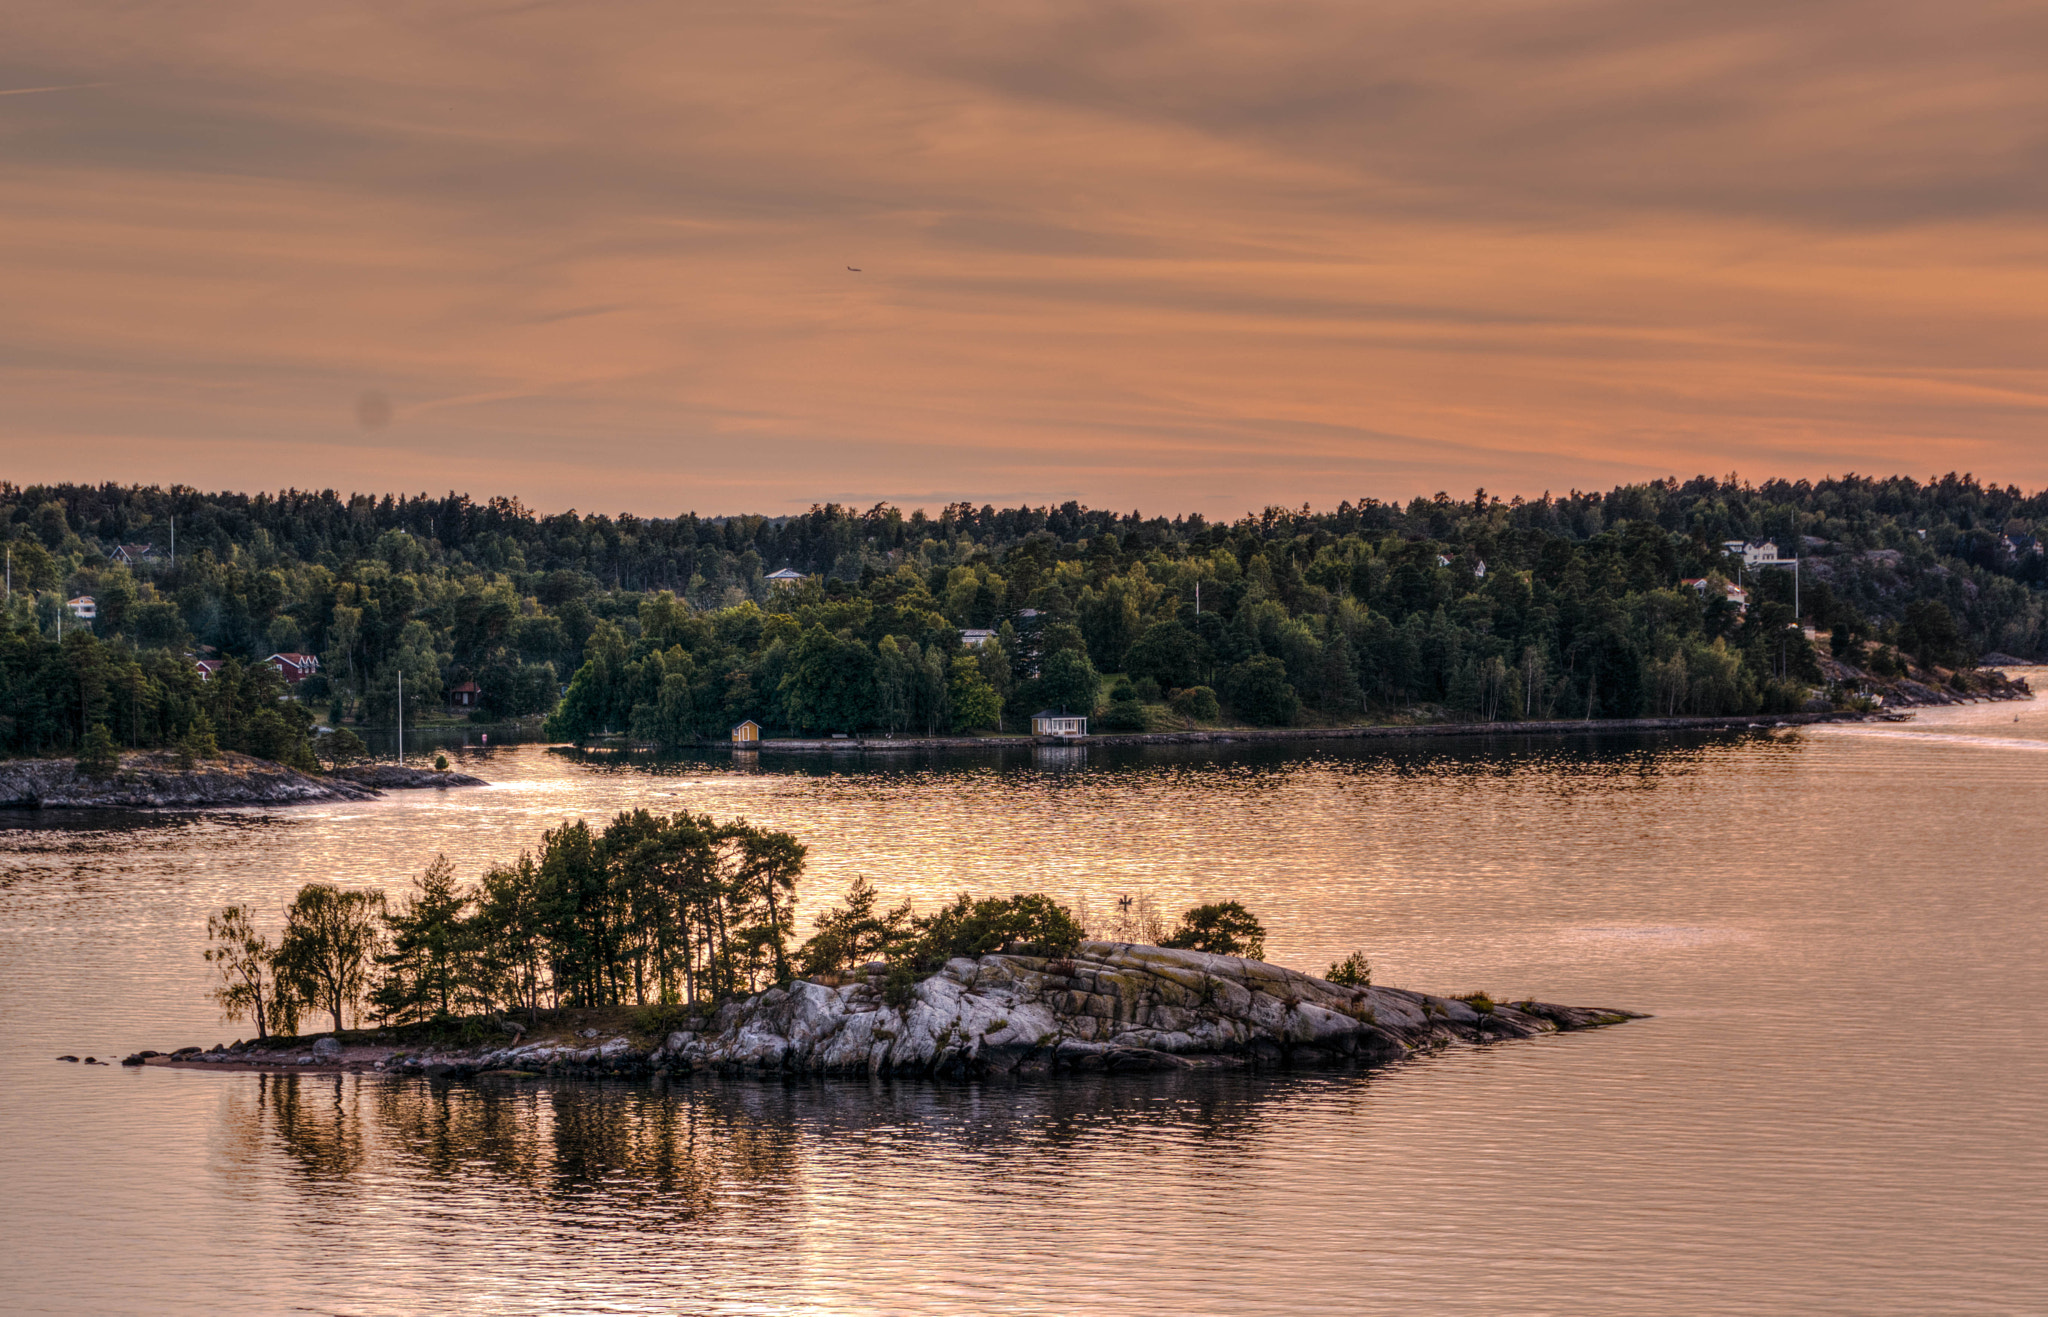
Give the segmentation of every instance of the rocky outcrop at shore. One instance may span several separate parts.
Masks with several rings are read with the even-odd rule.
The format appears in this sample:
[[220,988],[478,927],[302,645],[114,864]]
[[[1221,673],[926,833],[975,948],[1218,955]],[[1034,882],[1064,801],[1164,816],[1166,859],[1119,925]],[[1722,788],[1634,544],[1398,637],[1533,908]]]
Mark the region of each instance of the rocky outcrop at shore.
[[1345,986],[1264,962],[1127,943],[1086,942],[1071,959],[1004,953],[949,962],[940,972],[893,993],[881,966],[833,982],[804,980],[726,1005],[655,1038],[586,1028],[558,1036],[464,1048],[343,1047],[335,1040],[284,1039],[209,1053],[136,1054],[126,1064],[290,1064],[448,1078],[484,1075],[651,1076],[705,1072],[734,1076],[916,1076],[942,1079],[1221,1068],[1291,1069],[1378,1065],[1455,1041],[1488,1042],[1608,1025],[1640,1017],[1624,1010],[1440,997],[1396,988]]
[[[653,1058],[677,1068],[739,1073],[972,1076],[1063,1071],[1131,1071],[1227,1065],[1297,1068],[1383,1063],[1452,1038],[1501,1039],[1623,1021],[1630,1012],[1445,998],[1401,989],[1345,986],[1264,962],[1128,943],[1088,942],[1068,960],[1006,954],[953,960],[892,1005],[879,970],[838,985],[803,981],[725,1007],[700,1027],[673,1033]],[[493,1059],[514,1065],[527,1049],[514,1047]]]
[[1974,703],[1986,701],[2031,700],[2034,696],[2026,679],[2011,677],[1987,662],[1985,667],[1950,670],[1911,666],[1909,674],[1890,678],[1879,677],[1862,668],[1824,654],[1816,658],[1825,679],[1843,688],[1862,691],[1880,698],[1885,709],[1892,709]]
[[183,768],[171,751],[123,753],[116,771],[101,779],[82,775],[72,759],[0,760],[0,807],[173,810],[374,799],[386,789],[483,785],[480,779],[460,774],[395,766],[343,769],[331,775],[311,775],[265,760],[229,751]]

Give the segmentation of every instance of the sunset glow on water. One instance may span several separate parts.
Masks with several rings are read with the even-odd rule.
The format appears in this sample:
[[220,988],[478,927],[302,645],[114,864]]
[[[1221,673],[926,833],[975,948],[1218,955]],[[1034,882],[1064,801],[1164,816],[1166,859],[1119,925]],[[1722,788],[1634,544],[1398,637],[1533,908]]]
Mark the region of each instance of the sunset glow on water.
[[[1840,728],[1718,737],[1223,754],[1101,754],[1047,769],[1029,759],[781,761],[736,774],[725,760],[593,768],[531,746],[466,757],[490,789],[126,825],[18,815],[0,854],[0,954],[6,958],[3,1175],[13,1303],[23,1311],[186,1312],[233,1309],[409,1312],[423,1291],[467,1311],[939,1312],[1644,1312],[1906,1313],[2030,1309],[2048,1295],[2038,1184],[2048,1152],[2033,1115],[2044,1073],[2019,1012],[1985,1008],[2041,992],[2040,772],[2006,742],[2043,736],[2046,716],[2025,704],[1925,714],[1901,737]],[[1275,961],[1313,969],[1363,946],[1386,983],[1624,1006],[1654,1017],[1608,1030],[1451,1052],[1375,1074],[1092,1081],[1037,1086],[738,1082],[450,1088],[363,1078],[80,1069],[50,1056],[223,1041],[196,951],[206,911],[231,898],[275,904],[311,878],[397,885],[434,849],[471,874],[570,816],[597,819],[628,805],[740,815],[794,830],[814,848],[806,905],[830,901],[855,872],[926,904],[952,892],[1151,893],[1163,907],[1228,893],[1260,912]]]

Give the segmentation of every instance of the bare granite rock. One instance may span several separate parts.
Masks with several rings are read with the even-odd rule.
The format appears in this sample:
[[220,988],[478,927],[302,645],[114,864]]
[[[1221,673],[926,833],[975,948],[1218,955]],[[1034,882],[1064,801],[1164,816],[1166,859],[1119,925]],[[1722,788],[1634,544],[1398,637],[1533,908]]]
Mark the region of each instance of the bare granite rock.
[[878,973],[840,984],[802,980],[726,1006],[672,1035],[641,1060],[624,1037],[594,1046],[546,1040],[494,1050],[467,1060],[473,1069],[622,1071],[639,1059],[643,1068],[762,1075],[915,1075],[951,1078],[1062,1072],[1118,1072],[1219,1066],[1302,1067],[1384,1063],[1454,1039],[1485,1041],[1617,1023],[1638,1016],[1628,1011],[1563,1007],[1528,1001],[1509,1004],[1477,1003],[1391,988],[1345,986],[1263,962],[1127,943],[1086,942],[1071,960],[1004,954],[952,961],[891,1005]]

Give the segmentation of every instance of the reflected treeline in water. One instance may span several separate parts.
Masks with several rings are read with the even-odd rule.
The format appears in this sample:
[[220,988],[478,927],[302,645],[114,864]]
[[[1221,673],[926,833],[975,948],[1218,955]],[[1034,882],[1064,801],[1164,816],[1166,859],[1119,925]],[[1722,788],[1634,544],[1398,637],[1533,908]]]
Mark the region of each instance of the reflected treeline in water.
[[[410,725],[404,730],[403,747],[409,761],[438,752],[460,753],[465,756],[488,756],[493,751],[542,741],[537,721],[527,723],[432,725]],[[391,758],[400,747],[395,727],[351,725],[350,730],[356,732],[373,758]]]
[[358,1086],[349,1076],[338,1074],[281,1075],[258,1074],[230,1092],[224,1102],[221,1144],[232,1179],[245,1180],[266,1177],[277,1163],[276,1154],[282,1153],[282,1164],[295,1180],[325,1185],[347,1183],[360,1177],[369,1164],[372,1148]]
[[20,810],[0,809],[0,832],[6,843],[0,847],[0,873],[17,866],[8,862],[12,856],[71,850],[81,853],[118,852],[126,857],[155,843],[177,846],[201,823],[247,835],[288,827],[290,815],[281,812],[195,811],[158,812],[137,810],[83,809]]
[[916,1083],[697,1081],[652,1086],[485,1079],[473,1084],[397,1081],[351,1075],[253,1075],[224,1104],[218,1143],[229,1180],[271,1179],[320,1202],[342,1193],[437,1192],[537,1208],[602,1202],[605,1213],[680,1224],[754,1214],[770,1223],[795,1221],[793,1197],[825,1161],[840,1175],[848,1159],[880,1167],[891,1180],[970,1161],[991,1174],[1056,1180],[1098,1153],[1103,1137],[1185,1161],[1191,1171],[1224,1169],[1253,1150],[1272,1115],[1306,1092],[1345,1086],[1362,1098],[1369,1080],[1362,1076],[1280,1078],[1225,1074],[1078,1077],[1056,1084],[937,1085]]
[[610,776],[686,777],[706,773],[828,778],[890,778],[1024,774],[1085,769],[1104,774],[1144,773],[1164,768],[1245,769],[1291,772],[1310,766],[1342,766],[1370,772],[1436,773],[1459,769],[1499,774],[1525,771],[1534,764],[1610,775],[1623,767],[1648,768],[1744,737],[1757,737],[1762,730],[1570,733],[1565,725],[1556,734],[1451,736],[1093,746],[1042,745],[997,741],[975,748],[855,749],[793,753],[729,752],[720,747],[662,752],[550,747],[546,754],[595,774]]

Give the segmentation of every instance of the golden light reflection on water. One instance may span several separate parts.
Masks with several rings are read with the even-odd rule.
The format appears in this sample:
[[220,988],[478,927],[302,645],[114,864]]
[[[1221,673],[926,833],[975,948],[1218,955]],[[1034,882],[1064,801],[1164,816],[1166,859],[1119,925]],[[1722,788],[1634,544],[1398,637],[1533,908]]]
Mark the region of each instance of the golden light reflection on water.
[[[1908,724],[1663,741],[1567,741],[1084,756],[1046,765],[1021,757],[621,764],[510,746],[467,758],[495,787],[325,808],[148,821],[18,817],[0,838],[0,1213],[13,1306],[23,1311],[463,1311],[924,1312],[1915,1312],[2048,1309],[2042,1061],[2020,1009],[2048,989],[2039,862],[2048,833],[2041,760],[1986,745],[2041,736],[2048,720],[2027,706],[1970,706]],[[207,910],[233,899],[275,908],[303,880],[400,883],[437,849],[473,874],[563,820],[640,806],[736,814],[795,831],[812,846],[812,906],[864,871],[890,895],[1043,888],[1067,897],[1148,891],[1166,911],[1203,896],[1243,898],[1268,922],[1274,959],[1311,969],[1364,947],[1386,982],[1524,993],[1656,1012],[1617,1030],[1453,1053],[1377,1075],[942,1088],[920,1085],[431,1086],[348,1078],[90,1070],[45,1059],[232,1038],[210,1013],[196,949]]]

